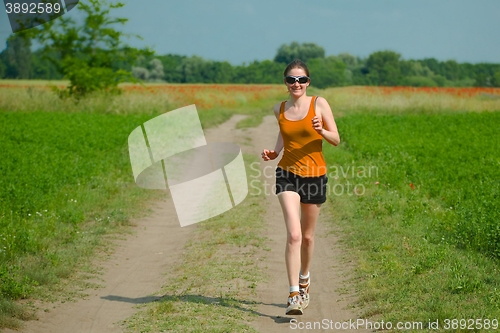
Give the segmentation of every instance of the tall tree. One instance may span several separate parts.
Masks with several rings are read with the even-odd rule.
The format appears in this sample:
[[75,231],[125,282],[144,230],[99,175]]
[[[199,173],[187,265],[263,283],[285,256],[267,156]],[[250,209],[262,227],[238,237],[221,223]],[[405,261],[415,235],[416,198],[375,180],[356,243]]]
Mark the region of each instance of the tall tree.
[[347,80],[346,73],[346,66],[344,62],[336,57],[330,56],[326,58],[316,58],[309,60],[307,64],[311,73],[311,85],[318,88],[324,88],[336,86],[342,86],[346,85]]
[[167,54],[169,55],[158,56],[157,58],[162,62],[164,69],[164,74],[165,72],[164,78],[167,82],[176,83],[181,82],[182,73],[177,69],[179,69],[183,59],[188,58],[185,56]]
[[356,57],[348,53],[342,53],[337,56],[338,60],[339,59],[346,65],[349,70],[354,70],[358,67],[359,63],[359,59]]
[[204,82],[205,73],[208,63],[206,60],[199,56],[194,56],[187,58],[183,59],[177,70],[181,73],[181,83],[197,83]]
[[0,79],[4,78],[5,77],[5,73],[7,69],[7,67],[2,58],[3,58],[1,53],[0,56]]
[[163,80],[164,76],[164,70],[162,62],[158,59],[154,58],[156,59],[152,59],[149,63],[149,68],[150,66],[149,73],[150,79],[155,81],[159,81]]
[[70,80],[70,84],[66,90],[67,94],[79,97],[98,90],[115,90],[120,82],[134,78],[129,71],[117,68],[116,63],[133,63],[139,54],[144,53],[151,54],[150,50],[140,50],[130,47],[124,43],[123,39],[130,36],[115,28],[116,25],[123,25],[129,20],[125,18],[115,18],[110,15],[111,10],[123,7],[124,3],[110,3],[105,0],[88,0],[79,2],[77,8],[84,16],[83,21],[77,22],[71,17],[63,16],[31,30],[34,38],[42,43],[45,55],[66,78]]
[[494,79],[493,82],[495,87],[500,87],[500,69],[498,70],[494,73],[493,78]]
[[366,64],[368,71],[368,78],[371,84],[375,85],[392,86],[400,84],[401,74],[400,59],[401,55],[395,52],[386,50],[372,53],[369,57]]
[[2,57],[5,64],[5,76],[9,78],[24,79],[30,79],[31,55],[31,41],[29,36],[26,33],[20,32],[19,33],[13,34],[7,39],[7,46]]
[[286,63],[286,64],[296,59],[299,59],[305,62],[311,59],[318,58],[325,58],[325,52],[324,48],[320,46],[313,43],[306,43],[300,44],[296,42],[292,42],[290,45],[284,44],[280,46],[274,59],[275,62]]
[[[31,59],[31,66],[30,79],[55,80],[59,80],[63,79],[63,75],[58,71],[54,64],[48,61],[44,57],[44,52],[39,49],[32,52]],[[56,54],[53,56],[57,56]]]

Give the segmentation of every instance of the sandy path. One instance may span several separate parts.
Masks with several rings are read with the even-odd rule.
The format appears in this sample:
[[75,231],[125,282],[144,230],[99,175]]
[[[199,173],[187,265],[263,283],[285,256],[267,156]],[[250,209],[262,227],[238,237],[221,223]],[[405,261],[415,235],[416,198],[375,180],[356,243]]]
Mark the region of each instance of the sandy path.
[[[171,198],[156,204],[152,216],[134,221],[134,235],[118,241],[116,250],[107,261],[99,264],[105,272],[102,276],[104,288],[87,291],[90,296],[75,302],[44,306],[51,309],[47,312],[39,311],[39,320],[27,322],[21,333],[112,333],[123,332],[118,324],[136,312],[135,305],[153,301],[156,297],[152,295],[159,290],[164,281],[163,275],[169,267],[178,261],[177,255],[194,230],[195,225],[180,228]],[[316,235],[316,247],[311,272],[312,279],[311,296],[311,303],[304,316],[295,316],[298,321],[304,323],[325,320],[342,322],[357,318],[355,313],[348,309],[348,304],[354,299],[350,295],[339,295],[337,290],[345,284],[345,277],[349,270],[341,259],[341,250],[336,247],[336,239],[332,234],[328,234],[328,223],[323,223],[327,217],[324,212],[320,217]],[[265,217],[267,224],[266,234],[271,240],[268,244],[272,251],[265,252],[266,261],[261,265],[268,279],[257,287],[258,317],[251,325],[261,332],[302,331],[297,329],[291,330],[290,318],[284,315],[288,286],[284,261],[284,249],[286,237],[282,213],[276,196],[272,194],[267,197],[267,212]],[[235,116],[216,129],[205,130],[207,141],[233,142],[239,144],[243,152],[260,156],[261,149],[265,147],[274,148],[278,128],[274,116],[268,116],[258,128],[236,130],[235,125],[243,116]],[[273,178],[269,168],[267,181],[267,193],[272,190]],[[260,167],[273,168],[277,161],[260,163]],[[8,330],[4,332],[20,332]]]

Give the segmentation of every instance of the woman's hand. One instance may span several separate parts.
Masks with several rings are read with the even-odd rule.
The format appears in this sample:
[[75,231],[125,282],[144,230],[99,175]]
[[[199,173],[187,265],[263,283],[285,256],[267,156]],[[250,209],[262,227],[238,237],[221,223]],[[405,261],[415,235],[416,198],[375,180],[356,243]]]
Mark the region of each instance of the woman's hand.
[[276,159],[278,155],[274,150],[270,150],[264,149],[261,155],[264,161],[267,161]]
[[317,116],[314,116],[312,119],[312,124],[314,129],[321,135],[322,133],[323,127],[323,123],[321,119]]

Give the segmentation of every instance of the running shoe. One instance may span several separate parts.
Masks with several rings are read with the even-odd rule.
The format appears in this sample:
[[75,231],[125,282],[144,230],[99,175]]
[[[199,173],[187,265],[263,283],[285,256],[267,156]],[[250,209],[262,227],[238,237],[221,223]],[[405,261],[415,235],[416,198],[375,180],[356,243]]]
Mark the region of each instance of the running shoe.
[[299,292],[293,292],[289,294],[287,305],[286,315],[302,315],[303,313],[303,309],[301,304],[301,300]]
[[310,279],[310,275],[307,279],[300,279],[299,277],[299,293],[301,300],[301,302],[303,309],[307,308],[309,304]]

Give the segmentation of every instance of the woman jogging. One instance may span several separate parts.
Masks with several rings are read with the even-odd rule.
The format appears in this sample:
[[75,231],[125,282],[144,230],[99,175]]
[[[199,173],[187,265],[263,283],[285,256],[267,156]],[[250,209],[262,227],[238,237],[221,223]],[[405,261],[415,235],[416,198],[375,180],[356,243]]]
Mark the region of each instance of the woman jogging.
[[283,148],[284,152],[276,170],[276,192],[283,211],[287,232],[287,240],[285,254],[285,260],[290,288],[286,311],[286,315],[301,315],[309,303],[309,293],[311,280],[309,271],[314,247],[314,232],[321,205],[326,201],[327,168],[322,151],[322,139],[335,146],[339,144],[340,140],[337,128],[330,106],[324,98],[313,96],[307,96],[307,88],[310,83],[309,71],[305,63],[299,60],[295,60],[286,67],[284,74],[284,80],[289,92],[289,100],[274,105],[274,112],[279,124],[280,131],[274,150],[263,149],[262,156],[264,161],[275,160]]

